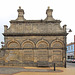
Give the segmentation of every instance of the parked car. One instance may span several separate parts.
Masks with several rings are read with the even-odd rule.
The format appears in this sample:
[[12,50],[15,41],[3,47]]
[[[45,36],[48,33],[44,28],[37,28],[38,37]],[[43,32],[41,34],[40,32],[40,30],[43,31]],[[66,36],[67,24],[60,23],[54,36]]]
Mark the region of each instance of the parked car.
[[72,59],[67,59],[67,62],[71,62],[71,63],[75,62],[75,58],[70,58]]
[[72,62],[75,62],[75,58],[74,59],[73,57]]

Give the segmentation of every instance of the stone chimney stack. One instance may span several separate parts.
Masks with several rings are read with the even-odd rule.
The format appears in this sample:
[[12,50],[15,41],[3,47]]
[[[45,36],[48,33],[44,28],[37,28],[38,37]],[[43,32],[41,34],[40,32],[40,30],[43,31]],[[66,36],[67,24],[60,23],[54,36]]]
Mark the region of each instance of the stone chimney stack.
[[24,21],[25,20],[24,17],[24,11],[23,8],[22,10],[20,6],[18,10],[17,9],[18,13],[18,18],[16,20],[20,21]]
[[48,9],[46,11],[47,16],[45,20],[48,21],[54,21],[55,20],[52,15],[53,10],[52,9],[51,10],[49,6]]
[[7,32],[8,26],[6,25],[4,25],[4,32]]
[[68,25],[64,25],[63,28],[66,33],[66,26]]

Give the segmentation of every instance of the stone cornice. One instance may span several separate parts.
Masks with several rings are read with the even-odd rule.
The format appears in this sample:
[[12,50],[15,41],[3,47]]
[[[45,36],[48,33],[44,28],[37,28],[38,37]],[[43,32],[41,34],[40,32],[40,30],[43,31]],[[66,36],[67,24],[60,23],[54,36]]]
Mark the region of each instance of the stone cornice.
[[35,50],[40,49],[46,49],[50,50],[53,49],[60,49],[64,50],[66,48],[3,48],[3,50],[20,50],[31,49]]
[[62,21],[58,20],[51,21],[39,20],[25,20],[23,21],[11,20],[10,23],[60,23]]
[[3,33],[4,36],[67,36],[69,34],[67,33]]

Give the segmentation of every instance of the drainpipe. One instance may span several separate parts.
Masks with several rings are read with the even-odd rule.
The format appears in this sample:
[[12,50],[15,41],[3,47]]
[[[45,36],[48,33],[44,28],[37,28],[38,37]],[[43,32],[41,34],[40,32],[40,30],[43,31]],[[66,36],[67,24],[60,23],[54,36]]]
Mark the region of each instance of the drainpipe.
[[[66,50],[67,52],[66,43],[67,45],[66,40],[66,35],[64,36],[65,40],[64,39],[65,46],[65,63],[64,67],[66,68]],[[66,33],[66,26],[68,25],[64,25],[63,28],[65,32],[65,35]]]

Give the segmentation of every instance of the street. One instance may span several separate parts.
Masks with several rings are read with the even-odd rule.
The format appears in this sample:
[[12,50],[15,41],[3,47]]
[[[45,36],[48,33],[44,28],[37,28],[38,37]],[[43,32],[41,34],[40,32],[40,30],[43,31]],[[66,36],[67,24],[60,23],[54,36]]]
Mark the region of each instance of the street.
[[10,75],[8,74],[13,75],[25,75],[23,74],[28,75],[32,75],[30,74],[35,75],[35,74],[38,75],[39,72],[39,75],[75,75],[75,63],[67,63],[66,62],[67,66],[66,68],[62,67],[56,67],[56,71],[55,72],[53,67],[48,68],[50,67],[44,67],[46,68],[40,67],[7,67],[9,66],[6,67],[2,66],[4,67],[0,67],[0,75],[6,75],[4,74]]
[[67,66],[68,68],[72,68],[75,67],[75,63],[68,63],[67,61]]

